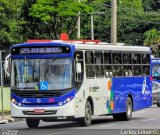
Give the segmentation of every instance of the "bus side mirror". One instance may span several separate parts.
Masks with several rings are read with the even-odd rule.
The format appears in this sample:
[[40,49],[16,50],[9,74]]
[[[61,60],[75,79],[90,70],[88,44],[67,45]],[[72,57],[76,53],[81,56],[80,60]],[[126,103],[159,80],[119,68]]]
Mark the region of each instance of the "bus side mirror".
[[7,75],[8,76],[10,77],[11,69],[11,61],[10,54],[6,56],[8,57],[5,58],[4,68],[5,72]]
[[81,73],[82,71],[81,67],[81,63],[76,63],[76,73]]
[[110,76],[113,76],[112,72],[110,72]]

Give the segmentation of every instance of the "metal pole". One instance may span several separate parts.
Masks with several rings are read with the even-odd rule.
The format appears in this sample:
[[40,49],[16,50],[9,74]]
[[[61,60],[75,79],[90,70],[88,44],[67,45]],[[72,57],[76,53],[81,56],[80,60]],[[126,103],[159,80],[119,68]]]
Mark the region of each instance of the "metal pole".
[[93,14],[91,14],[91,40],[94,40],[94,29],[93,18]]
[[111,43],[112,43],[116,44],[117,42],[117,0],[112,0],[112,11],[111,24]]
[[1,77],[1,97],[2,111],[2,119],[4,119],[4,112],[3,99],[3,72],[2,59],[2,51],[0,51],[0,68],[1,72],[0,70],[1,75],[0,73]]
[[[77,39],[80,39],[80,10],[78,14],[77,29]],[[80,3],[80,0],[79,1]]]
[[77,38],[80,39],[80,12],[78,13],[78,17],[77,26],[78,24],[77,29],[78,29],[77,34]]

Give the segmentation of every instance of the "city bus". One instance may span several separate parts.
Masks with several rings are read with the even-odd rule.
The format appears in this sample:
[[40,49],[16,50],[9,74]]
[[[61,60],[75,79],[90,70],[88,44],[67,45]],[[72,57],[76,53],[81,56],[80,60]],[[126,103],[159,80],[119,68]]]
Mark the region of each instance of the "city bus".
[[152,90],[152,92],[153,104],[157,104],[158,107],[160,107],[160,58],[152,58],[151,61],[151,71],[153,79]]
[[34,42],[31,42],[13,45],[11,49],[10,61],[11,77],[11,115],[15,118],[25,118],[29,128],[35,128],[39,126],[40,120],[45,122],[58,121],[74,120],[78,121],[81,126],[88,126],[91,124],[93,116],[105,116],[112,115],[114,120],[130,120],[132,117],[132,112],[152,106],[152,79],[150,75],[150,60],[151,51],[149,47],[139,46],[114,45],[101,42],[92,43],[90,42],[59,42],[61,41],[54,42],[50,41],[44,42]]

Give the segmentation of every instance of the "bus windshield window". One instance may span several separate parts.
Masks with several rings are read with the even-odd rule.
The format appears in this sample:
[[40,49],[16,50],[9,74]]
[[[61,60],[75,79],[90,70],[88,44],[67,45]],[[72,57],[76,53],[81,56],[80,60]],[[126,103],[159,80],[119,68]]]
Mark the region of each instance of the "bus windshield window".
[[23,59],[13,60],[12,68],[13,73],[12,88],[15,89],[22,90],[24,89],[37,90],[39,89],[39,85],[42,81],[43,82],[47,83],[47,89],[45,90],[60,90],[70,88],[72,87],[72,63],[71,59],[58,59],[52,58],[54,59]]
[[160,75],[160,65],[153,65],[152,69],[152,73],[153,77],[159,77]]

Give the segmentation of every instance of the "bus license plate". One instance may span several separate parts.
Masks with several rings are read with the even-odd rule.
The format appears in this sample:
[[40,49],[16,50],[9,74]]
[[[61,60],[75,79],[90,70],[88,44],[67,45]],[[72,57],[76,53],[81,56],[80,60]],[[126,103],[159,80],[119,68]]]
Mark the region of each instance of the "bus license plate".
[[41,113],[41,114],[45,113],[45,110],[43,109],[34,109],[34,112],[37,113]]

